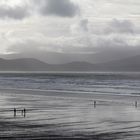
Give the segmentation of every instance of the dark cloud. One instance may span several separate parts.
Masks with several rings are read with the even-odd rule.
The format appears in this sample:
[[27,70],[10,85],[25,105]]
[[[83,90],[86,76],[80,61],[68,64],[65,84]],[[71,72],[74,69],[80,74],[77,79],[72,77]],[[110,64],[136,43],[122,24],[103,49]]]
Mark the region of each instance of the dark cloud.
[[[31,16],[36,13],[38,13],[44,16],[55,15],[55,16],[66,17],[73,17],[79,13],[79,7],[69,0],[30,0],[29,3],[23,2],[23,5],[17,5],[13,7],[6,5],[1,5],[0,8],[0,18],[9,18],[19,20],[23,19],[29,16]],[[34,6],[33,4],[34,2]]]
[[69,0],[46,0],[42,1],[43,3],[40,9],[41,14],[44,15],[53,15],[63,17],[73,17],[78,14],[79,10],[79,7],[73,3]]
[[26,7],[22,7],[18,6],[14,7],[5,6],[1,6],[0,9],[0,18],[6,18],[19,19],[19,20],[24,18],[28,16],[29,14],[28,9],[27,11]]
[[133,23],[131,21],[127,20],[121,20],[115,19],[111,21],[108,26],[105,30],[105,33],[134,33],[134,29],[135,27]]

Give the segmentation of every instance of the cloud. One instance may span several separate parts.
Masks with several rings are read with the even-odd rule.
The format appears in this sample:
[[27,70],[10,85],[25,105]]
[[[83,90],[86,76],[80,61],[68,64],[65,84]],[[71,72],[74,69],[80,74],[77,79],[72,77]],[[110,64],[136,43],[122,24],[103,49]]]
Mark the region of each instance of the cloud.
[[[83,32],[83,31],[76,34],[74,34],[70,36],[53,36],[51,37],[44,34],[33,32],[31,36],[28,35],[27,37],[23,36],[21,36],[11,33],[9,37],[9,34],[6,39],[11,38],[11,41],[7,50],[8,53],[13,52],[19,54],[18,57],[29,57],[31,56],[45,61],[49,63],[65,63],[73,61],[87,61],[92,63],[101,62],[106,62],[112,60],[119,59],[134,55],[139,54],[140,50],[139,46],[140,42],[140,38],[138,35],[134,36],[133,34],[127,34],[129,35],[116,33],[114,34],[91,34],[89,29],[88,31]],[[80,28],[78,28],[82,30],[84,29]],[[82,24],[77,24],[80,25]],[[79,26],[82,27],[84,26]]]
[[[74,4],[72,1],[68,0],[33,0],[29,0],[21,1],[23,0],[19,0],[17,1],[3,1],[6,3],[0,3],[0,18],[3,19],[9,18],[10,19],[21,20],[29,16],[39,15],[46,16],[51,16],[68,17],[73,17],[79,14],[79,9],[78,5]],[[11,2],[11,4],[8,3]]]
[[87,32],[88,30],[88,19],[84,19],[80,21],[79,25],[83,31]]
[[0,6],[0,18],[10,18],[20,20],[28,16],[29,16],[29,12],[26,8],[26,7],[17,6],[13,7],[8,6],[4,5],[6,6]]
[[[77,6],[75,3],[76,0],[58,0],[25,0],[22,4],[10,5],[5,6],[7,7],[0,6],[0,18],[8,18],[4,23],[1,29],[3,33],[8,35],[3,37],[0,41],[2,46],[4,46],[1,52],[13,53],[17,53],[19,57],[30,57],[30,56],[54,63],[60,62],[65,63],[71,61],[88,61],[93,63],[98,62],[108,61],[114,59],[118,59],[139,53],[140,38],[139,34],[140,32],[139,23],[137,19],[135,19],[118,17],[118,19],[112,19],[112,17],[101,15],[100,16],[94,15],[94,11],[96,14],[96,6],[93,8],[92,2],[86,5],[87,0],[85,3],[78,0],[81,5]],[[9,18],[16,19],[23,19],[29,16],[32,16],[21,22],[13,21],[9,23],[6,21],[10,21]],[[76,18],[70,18],[77,15],[79,11],[79,7],[80,7],[81,16],[77,16]],[[7,34],[10,30],[14,31]],[[56,18],[61,16],[62,18]],[[68,18],[63,18],[64,17],[70,17]],[[100,12],[103,14],[105,12]],[[6,48],[4,52],[4,47]],[[82,10],[82,6],[84,7]],[[91,11],[87,10],[91,9]]]
[[[46,40],[44,40],[44,42],[39,39],[34,37],[29,39],[21,40],[13,42],[12,47],[11,44],[7,50],[10,54],[10,52],[15,52],[15,54],[19,57],[31,57],[37,58],[41,60],[43,60],[49,63],[65,63],[73,61],[87,61],[92,63],[101,62],[105,62],[117,59],[125,58],[131,56],[139,54],[140,50],[140,49],[137,41],[137,44],[129,43],[128,40],[133,40],[133,37],[131,36],[128,37],[122,36],[119,37],[115,35],[114,37],[113,35],[107,36],[94,36],[96,35],[90,36],[89,41],[88,39],[82,36],[77,37],[50,38],[46,38]],[[90,40],[91,44],[88,44]]]
[[113,19],[109,24],[107,28],[105,29],[105,33],[134,33],[134,29],[135,27],[133,23],[131,21],[127,20],[123,20]]
[[88,19],[82,19],[76,23],[71,25],[70,28],[71,33],[74,34],[76,34],[83,33],[81,34],[85,33],[84,34],[88,32],[89,29],[88,22],[89,24]]
[[65,17],[72,17],[76,16],[79,12],[79,7],[69,0],[42,0],[41,3],[42,1],[42,6],[40,8],[40,13],[44,16],[52,15],[56,16]]

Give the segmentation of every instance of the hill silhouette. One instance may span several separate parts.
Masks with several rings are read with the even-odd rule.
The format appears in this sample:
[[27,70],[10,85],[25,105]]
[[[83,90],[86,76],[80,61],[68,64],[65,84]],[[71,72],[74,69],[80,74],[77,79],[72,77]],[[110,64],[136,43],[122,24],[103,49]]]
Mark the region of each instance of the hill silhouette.
[[140,55],[136,55],[138,56],[131,57],[124,59],[113,61],[112,61],[105,63],[92,64],[87,62],[74,62],[63,64],[49,64],[33,58],[29,58],[11,59],[4,59],[0,58],[0,71],[140,71]]

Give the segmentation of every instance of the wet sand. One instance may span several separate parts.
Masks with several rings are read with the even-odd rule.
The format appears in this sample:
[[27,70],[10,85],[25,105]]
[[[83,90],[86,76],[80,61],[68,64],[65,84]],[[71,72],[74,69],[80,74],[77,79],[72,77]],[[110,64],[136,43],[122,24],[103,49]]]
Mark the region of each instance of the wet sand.
[[[36,139],[56,139],[60,140],[65,139],[81,139],[86,140],[90,139],[99,140],[138,140],[140,136],[140,96],[120,95],[105,95],[101,94],[99,95],[95,94],[79,93],[75,93],[55,91],[28,90],[5,89],[1,89],[0,92],[0,139],[21,139],[25,140]],[[27,109],[26,117],[22,116],[21,111],[24,107]],[[16,117],[14,117],[14,113],[13,111],[14,107],[18,109]],[[135,103],[136,99],[138,102],[138,107],[135,107]],[[96,106],[93,104],[96,99]]]

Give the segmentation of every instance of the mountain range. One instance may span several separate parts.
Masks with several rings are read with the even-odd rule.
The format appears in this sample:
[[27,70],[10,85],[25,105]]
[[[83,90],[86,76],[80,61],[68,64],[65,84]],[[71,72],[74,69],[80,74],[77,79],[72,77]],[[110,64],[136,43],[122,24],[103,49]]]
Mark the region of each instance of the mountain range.
[[0,71],[140,71],[140,55],[135,56],[119,60],[112,61],[104,63],[98,63],[94,64],[86,62],[74,62],[63,64],[49,64],[39,60],[33,58],[29,58],[11,59],[4,59],[0,58]]

